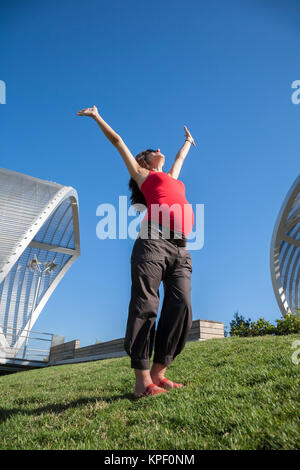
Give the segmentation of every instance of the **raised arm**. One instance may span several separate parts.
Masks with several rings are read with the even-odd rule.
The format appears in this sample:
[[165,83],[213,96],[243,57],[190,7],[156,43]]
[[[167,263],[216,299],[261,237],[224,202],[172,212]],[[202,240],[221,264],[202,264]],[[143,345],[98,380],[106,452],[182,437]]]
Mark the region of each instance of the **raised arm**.
[[83,116],[88,116],[93,118],[97,123],[105,135],[110,141],[117,149],[121,155],[128,170],[133,179],[139,179],[142,173],[146,172],[138,163],[122,139],[102,118],[99,114],[97,107],[93,106],[92,108],[86,108],[79,111],[76,115]]
[[191,144],[192,144],[196,147],[194,140],[191,135],[186,126],[184,126],[186,139],[183,145],[178,152],[175,158],[175,160],[168,174],[174,178],[177,179],[179,175],[184,161],[190,149]]

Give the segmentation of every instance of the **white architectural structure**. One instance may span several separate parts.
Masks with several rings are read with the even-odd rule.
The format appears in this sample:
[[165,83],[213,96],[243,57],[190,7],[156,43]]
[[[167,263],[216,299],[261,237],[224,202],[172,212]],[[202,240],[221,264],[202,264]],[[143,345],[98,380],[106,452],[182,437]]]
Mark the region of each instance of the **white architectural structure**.
[[56,287],[80,253],[78,210],[78,199],[77,192],[72,188],[0,168],[0,353],[1,357],[15,357],[22,347],[25,351],[29,333],[40,313]]
[[292,313],[297,314],[299,309],[300,267],[300,174],[291,187],[283,203],[277,218],[273,232],[270,254],[270,265],[272,282],[276,298],[281,311],[284,317],[288,313]]

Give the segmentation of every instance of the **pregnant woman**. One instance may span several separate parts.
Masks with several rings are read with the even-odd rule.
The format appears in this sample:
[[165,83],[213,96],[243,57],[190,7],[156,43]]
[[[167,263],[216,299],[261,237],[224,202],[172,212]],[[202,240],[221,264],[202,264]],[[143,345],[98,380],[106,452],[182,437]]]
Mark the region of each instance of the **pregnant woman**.
[[[166,159],[159,149],[147,149],[134,157],[122,139],[99,115],[97,108],[95,106],[78,111],[77,115],[93,117],[105,135],[117,149],[122,157],[131,177],[129,184],[131,191],[131,203],[147,206],[147,212],[141,223],[141,229],[132,249],[131,260],[131,294],[124,347],[131,359],[131,367],[135,372],[136,381],[134,394],[136,398],[164,393],[173,388],[180,388],[184,386],[165,378],[167,368],[184,348],[192,322],[191,285],[192,262],[190,253],[186,248],[186,239],[193,227],[194,217],[192,208],[186,199],[184,183],[178,179],[183,163],[191,144],[196,145],[185,125],[185,142],[177,154],[169,173],[162,171]],[[160,318],[155,333],[155,326],[159,305],[159,286],[163,280],[164,298]],[[150,372],[150,359],[154,348],[153,364]]]

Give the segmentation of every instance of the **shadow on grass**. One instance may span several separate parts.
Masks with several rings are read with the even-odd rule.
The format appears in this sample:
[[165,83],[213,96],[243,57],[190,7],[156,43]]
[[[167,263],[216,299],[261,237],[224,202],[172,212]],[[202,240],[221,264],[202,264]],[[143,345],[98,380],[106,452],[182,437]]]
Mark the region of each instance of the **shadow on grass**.
[[126,394],[114,396],[110,398],[93,397],[89,398],[83,398],[67,403],[48,404],[48,405],[30,410],[19,408],[5,409],[0,407],[0,423],[6,421],[15,415],[20,415],[37,416],[41,415],[45,413],[50,413],[59,414],[71,408],[75,408],[79,406],[91,404],[101,401],[110,404],[114,402],[122,399],[126,399],[132,402],[136,402],[136,399],[133,394],[126,393]]

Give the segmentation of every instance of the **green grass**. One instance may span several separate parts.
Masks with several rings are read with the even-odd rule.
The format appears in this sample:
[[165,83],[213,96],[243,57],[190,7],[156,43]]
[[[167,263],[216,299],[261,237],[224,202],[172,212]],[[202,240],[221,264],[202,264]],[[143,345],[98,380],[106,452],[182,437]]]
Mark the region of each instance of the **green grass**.
[[186,388],[179,390],[173,390],[163,395],[149,397],[138,400],[133,400],[134,378],[128,357],[94,362],[59,366],[23,372],[0,377],[0,449],[146,449],[150,450],[200,449],[300,449],[299,412],[300,366],[292,363],[292,344],[300,335],[278,337],[269,336],[253,338],[227,338],[187,344],[168,371],[169,378],[186,383]]

